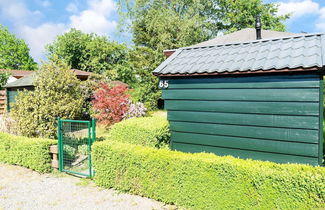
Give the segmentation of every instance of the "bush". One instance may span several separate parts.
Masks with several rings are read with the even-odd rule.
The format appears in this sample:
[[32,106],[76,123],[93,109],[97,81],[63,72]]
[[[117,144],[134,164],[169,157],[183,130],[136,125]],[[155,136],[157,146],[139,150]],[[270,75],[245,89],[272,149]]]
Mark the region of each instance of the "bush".
[[114,125],[110,128],[109,135],[110,140],[142,145],[147,146],[160,148],[163,147],[168,147],[169,143],[170,136],[169,129],[169,125],[166,117],[160,116],[155,116],[151,117],[145,117],[128,119]]
[[110,141],[94,142],[92,155],[94,167],[96,171],[95,183],[101,187],[112,188],[155,199],[164,202],[194,209],[302,209],[325,208],[325,169],[320,167],[313,167],[305,165],[289,164],[278,164],[267,162],[237,159],[229,156],[221,157],[213,154],[199,153],[193,154],[146,147]]
[[147,110],[144,105],[144,104],[139,102],[135,103],[132,103],[130,100],[128,104],[129,108],[128,111],[124,114],[123,119],[128,119],[137,117],[141,117],[145,116]]
[[124,115],[129,109],[128,105],[128,101],[127,88],[125,85],[121,85],[111,86],[105,83],[101,83],[99,89],[96,90],[94,94],[94,98],[92,102],[94,109],[96,113],[96,119],[98,119],[98,122],[106,126],[109,126],[113,124],[122,120]]
[[49,149],[50,145],[57,144],[57,141],[48,139],[30,138],[18,136],[2,133],[0,131],[0,162],[18,165],[26,167],[42,173],[49,172],[51,171],[51,157],[49,153]]
[[57,132],[57,117],[72,119],[78,118],[81,114],[84,99],[81,92],[80,83],[76,76],[67,65],[59,61],[51,61],[47,64],[43,64],[40,70],[37,71],[34,83],[35,87],[35,91],[26,91],[20,92],[11,111],[12,118],[16,121],[18,130],[21,135],[31,137],[37,137],[56,138]]
[[69,145],[64,145],[63,148],[63,153],[65,158],[68,159],[72,160],[75,159],[77,151],[77,149]]

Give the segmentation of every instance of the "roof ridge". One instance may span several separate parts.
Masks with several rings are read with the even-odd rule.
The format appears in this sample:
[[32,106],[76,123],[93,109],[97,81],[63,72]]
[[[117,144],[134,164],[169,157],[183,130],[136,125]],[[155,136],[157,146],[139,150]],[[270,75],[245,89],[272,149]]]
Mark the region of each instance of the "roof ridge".
[[253,40],[241,42],[232,42],[223,44],[219,44],[204,46],[193,46],[178,48],[183,50],[198,49],[207,48],[223,46],[239,45],[244,44],[248,44],[252,43],[253,44],[257,43],[273,41],[278,40],[282,40],[296,38],[305,37],[316,36],[320,36],[325,35],[325,33],[323,32],[320,32],[316,33],[298,34],[290,35],[292,36],[279,37],[271,38],[267,39]]

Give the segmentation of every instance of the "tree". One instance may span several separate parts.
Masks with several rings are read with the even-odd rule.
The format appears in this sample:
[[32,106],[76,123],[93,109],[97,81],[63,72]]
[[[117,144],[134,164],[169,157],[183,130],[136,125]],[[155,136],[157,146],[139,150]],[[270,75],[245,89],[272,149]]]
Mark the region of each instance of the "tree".
[[11,75],[9,71],[0,71],[0,91],[3,85],[4,86],[7,82],[10,76]]
[[256,15],[260,14],[263,22],[263,29],[269,29],[273,30],[284,31],[286,26],[281,22],[288,18],[288,15],[280,16],[276,15],[278,8],[276,4],[265,4],[260,0],[175,0],[171,1],[167,0],[119,0],[118,2],[120,15],[124,18],[120,18],[120,27],[125,30],[130,29],[133,35],[133,40],[135,47],[130,53],[129,62],[139,78],[139,82],[136,88],[132,94],[134,99],[145,103],[148,109],[152,109],[156,107],[157,101],[161,94],[157,87],[158,79],[152,75],[152,71],[165,59],[161,52],[166,49],[173,49],[192,45],[212,38],[222,33],[228,33],[248,27],[254,27]]
[[38,70],[35,76],[35,91],[25,91],[19,92],[18,96],[11,112],[12,117],[17,123],[19,133],[25,136],[32,136],[52,138],[56,137],[57,126],[56,121],[57,117],[69,119],[74,119],[80,116],[84,99],[80,85],[80,83],[75,74],[71,71],[69,66],[57,59],[46,64],[43,64],[40,70]]
[[[155,0],[151,1],[143,0],[119,0],[119,10],[122,17],[120,24],[126,26],[123,28],[130,28],[133,34],[133,40],[136,46],[145,46],[159,51],[187,46],[209,39],[216,36],[221,33],[236,31],[248,27],[254,27],[255,20],[255,16],[260,14],[263,22],[263,29],[269,29],[273,30],[284,31],[286,26],[281,22],[288,18],[288,15],[280,16],[276,15],[278,8],[275,3],[265,4],[260,0],[175,0],[171,1],[163,0]],[[131,23],[131,25],[125,24],[126,23]]]
[[91,33],[91,34],[84,33],[79,30],[74,29],[70,29],[70,31],[62,35],[57,36],[56,40],[50,44],[46,47],[48,53],[48,57],[52,57],[55,55],[62,59],[69,65],[74,69],[78,69],[91,72],[98,73],[102,74],[106,72],[114,69],[115,65],[122,65],[126,63],[126,61],[128,50],[126,46],[109,40],[106,36],[99,36],[95,34]]
[[97,112],[96,117],[98,121],[106,126],[111,125],[122,120],[124,116],[127,112],[129,108],[127,89],[126,85],[121,85],[111,86],[105,83],[101,83],[99,88],[94,92],[94,98],[92,102],[94,110]]
[[145,106],[148,110],[152,110],[157,109],[157,102],[161,95],[161,91],[159,91],[158,86],[158,78],[152,75],[153,69],[160,64],[163,59],[163,54],[160,52],[154,50],[147,47],[136,47],[130,51],[129,56],[129,62],[136,74],[138,79],[138,83],[135,86],[134,90],[131,91],[131,95],[134,102],[140,102],[145,104]]
[[37,68],[37,65],[32,58],[29,53],[29,49],[27,45],[24,40],[16,38],[14,34],[11,34],[8,30],[8,29],[1,25],[0,26],[0,69],[16,69],[33,70]]

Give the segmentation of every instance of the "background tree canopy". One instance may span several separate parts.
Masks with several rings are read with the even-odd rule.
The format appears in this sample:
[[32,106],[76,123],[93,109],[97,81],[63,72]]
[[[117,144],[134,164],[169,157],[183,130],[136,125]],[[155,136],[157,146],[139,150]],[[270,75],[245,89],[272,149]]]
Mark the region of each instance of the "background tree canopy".
[[101,74],[113,69],[115,65],[126,64],[128,51],[127,46],[110,40],[104,36],[99,36],[95,34],[91,33],[91,34],[84,33],[79,30],[74,29],[70,29],[70,31],[62,35],[57,36],[56,40],[50,44],[46,47],[48,54],[49,59],[55,55],[62,59],[69,65],[74,69],[78,69]]
[[104,36],[99,36],[95,34],[87,34],[75,29],[57,37],[55,41],[47,46],[48,55],[50,58],[56,55],[67,63],[73,68],[101,74],[112,80],[119,80],[128,84],[133,90],[131,93],[134,102],[143,102],[149,110],[157,108],[157,102],[160,96],[160,92],[157,85],[159,79],[151,74],[152,72],[165,58],[162,52],[166,49],[173,49],[192,45],[207,40],[223,33],[227,33],[249,27],[254,27],[256,15],[261,15],[263,25],[263,29],[267,29],[281,31],[285,31],[285,26],[282,22],[288,18],[288,15],[282,16],[276,16],[278,8],[276,4],[265,4],[260,0],[153,0],[149,1],[145,0],[119,0],[120,26],[122,30],[128,29],[133,36],[133,46],[129,47],[110,40]]
[[27,45],[24,40],[16,38],[14,34],[11,34],[8,30],[8,29],[1,25],[0,26],[0,69],[16,69],[33,70],[37,68],[37,65],[32,58],[29,53],[29,49]]
[[[192,45],[209,39],[223,33],[236,31],[248,27],[254,27],[256,15],[260,14],[263,24],[263,29],[281,31],[285,31],[285,26],[282,22],[290,16],[277,16],[278,6],[275,4],[265,4],[260,0],[171,0],[155,0],[151,1],[143,0],[119,0],[119,10],[122,17],[120,24],[122,29],[130,28],[133,35],[134,44],[138,46],[145,46],[155,50],[161,51],[167,49],[172,49]],[[126,24],[131,22],[131,25]]]
[[275,4],[265,4],[260,0],[160,0],[119,0],[120,26],[122,30],[126,30],[132,33],[135,47],[130,51],[129,58],[129,62],[133,69],[140,79],[136,89],[134,90],[135,99],[146,104],[147,108],[154,109],[157,105],[157,99],[161,96],[157,86],[158,79],[152,75],[152,71],[165,59],[163,55],[163,50],[172,49],[188,46],[213,38],[223,33],[228,33],[249,27],[254,27],[256,15],[261,15],[263,29],[281,31],[285,31],[284,21],[290,17],[287,15],[281,16],[277,16],[278,6]]

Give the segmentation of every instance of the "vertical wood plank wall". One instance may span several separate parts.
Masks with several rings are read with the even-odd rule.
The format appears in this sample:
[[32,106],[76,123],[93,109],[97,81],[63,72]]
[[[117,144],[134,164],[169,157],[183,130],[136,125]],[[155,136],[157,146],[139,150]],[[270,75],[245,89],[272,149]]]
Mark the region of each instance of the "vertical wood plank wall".
[[168,114],[171,132],[171,145],[173,149],[187,152],[210,152],[220,155],[232,155],[238,157],[272,161],[280,163],[302,163],[314,165],[321,164],[322,148],[322,119],[323,109],[321,100],[323,92],[319,74],[302,74],[300,75],[280,75],[237,77],[213,77],[199,78],[191,77],[181,78],[173,77],[159,79],[169,81],[169,87],[163,90],[163,97]]

